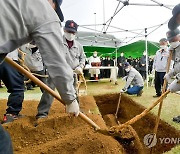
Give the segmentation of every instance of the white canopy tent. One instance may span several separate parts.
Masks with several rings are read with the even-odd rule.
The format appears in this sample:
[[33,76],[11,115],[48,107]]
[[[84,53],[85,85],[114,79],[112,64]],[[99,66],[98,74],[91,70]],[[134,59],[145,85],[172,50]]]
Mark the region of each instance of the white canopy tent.
[[[148,58],[147,41],[150,35],[153,34],[157,35],[159,29],[166,26],[168,21],[171,16],[171,11],[174,6],[180,2],[177,0],[173,0],[173,5],[169,5],[165,4],[166,0],[145,0],[142,4],[142,0],[110,0],[112,1],[105,0],[101,0],[101,5],[97,6],[98,3],[100,3],[99,0],[92,0],[89,4],[87,0],[79,0],[79,7],[76,0],[76,5],[72,0],[69,0],[69,5],[71,1],[74,5],[76,9],[77,7],[77,12],[81,12],[77,18],[73,19],[72,16],[77,14],[75,12],[67,17],[67,19],[72,19],[76,21],[79,25],[79,30],[86,30],[90,31],[94,33],[94,38],[91,34],[83,37],[78,37],[79,41],[85,42],[91,40],[89,44],[94,45],[102,45],[102,41],[104,40],[103,44],[114,45],[112,42],[108,44],[108,40],[107,37],[109,33],[115,36],[119,39],[121,43],[115,45],[117,47],[120,45],[127,44],[140,39],[144,38],[146,41],[145,45],[146,49],[146,68],[148,73]],[[91,16],[90,14],[85,17],[86,13],[91,11]],[[96,11],[92,12],[94,6],[96,9]],[[81,22],[77,20],[82,16]],[[101,18],[97,15],[101,14]],[[65,13],[65,20],[66,18],[66,11]],[[85,24],[90,22],[92,24]],[[165,31],[163,35],[165,38]],[[148,86],[148,79],[147,84]],[[167,27],[166,30],[167,32]],[[172,4],[172,0],[171,3]]]

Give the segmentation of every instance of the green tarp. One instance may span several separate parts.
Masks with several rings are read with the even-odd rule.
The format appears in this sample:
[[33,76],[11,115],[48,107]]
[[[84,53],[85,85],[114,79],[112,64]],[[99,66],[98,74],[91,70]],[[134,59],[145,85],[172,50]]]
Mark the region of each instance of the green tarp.
[[[145,42],[144,40],[140,40],[140,41],[135,42],[131,44],[117,48],[117,57],[119,57],[121,52],[124,52],[125,57],[129,57],[130,56],[134,58],[137,58],[142,56],[144,51],[145,51]],[[102,56],[103,57],[108,56],[113,57],[111,56],[116,56],[116,51],[115,53],[116,48],[106,47],[100,47],[88,46],[84,46],[84,50],[86,54],[87,57],[89,57],[94,53],[92,52],[96,51],[98,52],[98,56]],[[149,56],[154,55],[159,48],[157,47],[159,46],[158,43],[154,42],[152,42],[148,41],[148,54]]]

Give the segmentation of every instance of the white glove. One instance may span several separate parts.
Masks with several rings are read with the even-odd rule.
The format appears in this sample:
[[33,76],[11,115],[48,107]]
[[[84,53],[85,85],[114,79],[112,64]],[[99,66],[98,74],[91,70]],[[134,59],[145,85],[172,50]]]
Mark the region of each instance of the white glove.
[[72,113],[76,116],[78,116],[80,111],[79,109],[79,105],[76,99],[71,103],[72,104],[66,105],[66,112],[68,113]]
[[27,47],[28,49],[35,48],[37,46],[29,43],[28,42]]
[[164,79],[166,79],[169,84],[171,80],[171,77],[168,72],[166,75],[165,73]]
[[128,76],[126,76],[122,78],[122,81],[126,81],[127,77]]
[[173,93],[179,91],[180,91],[180,84],[178,82],[177,84],[177,79],[176,79],[169,85],[168,90],[171,90],[169,91]]
[[79,66],[75,68],[74,72],[77,74],[83,74],[83,71],[81,67]]
[[128,90],[124,88],[120,90],[120,93],[124,93]]

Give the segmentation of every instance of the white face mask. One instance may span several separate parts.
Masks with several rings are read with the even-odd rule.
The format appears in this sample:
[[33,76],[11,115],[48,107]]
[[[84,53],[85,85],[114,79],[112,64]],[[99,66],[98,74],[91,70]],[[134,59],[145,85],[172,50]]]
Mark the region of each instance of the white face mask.
[[121,57],[125,56],[124,55],[124,53],[121,53]]
[[130,70],[129,66],[128,68],[125,69],[126,72],[129,72]]
[[75,35],[71,33],[64,32],[64,34],[65,38],[69,41],[73,41],[75,39]]
[[144,51],[143,56],[146,56],[146,53]]
[[178,41],[174,42],[171,42],[170,44],[171,48],[175,48],[179,46],[180,44],[180,42]]
[[167,46],[166,45],[162,45],[161,44],[160,49],[162,49],[166,50],[167,48]]
[[94,57],[97,57],[97,54],[93,54]]

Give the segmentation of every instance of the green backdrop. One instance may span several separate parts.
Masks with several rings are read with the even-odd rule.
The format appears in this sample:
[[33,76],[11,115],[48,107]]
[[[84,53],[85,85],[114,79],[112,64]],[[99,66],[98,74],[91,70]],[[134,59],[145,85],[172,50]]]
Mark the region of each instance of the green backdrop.
[[[143,40],[142,40],[129,44],[128,45],[117,48],[117,56],[119,57],[121,52],[124,52],[124,56],[127,57],[132,56],[130,57],[137,58],[142,56],[144,51],[145,51],[145,41]],[[116,56],[116,51],[115,53],[116,48],[110,47],[99,47],[89,46],[85,46],[83,47],[87,57],[93,56],[92,55],[94,51],[96,51],[98,52],[98,56],[102,56],[103,57],[108,56],[113,57],[111,56]],[[157,47],[159,47],[158,43],[154,42],[152,42],[148,41],[148,55],[154,55],[159,48]]]

